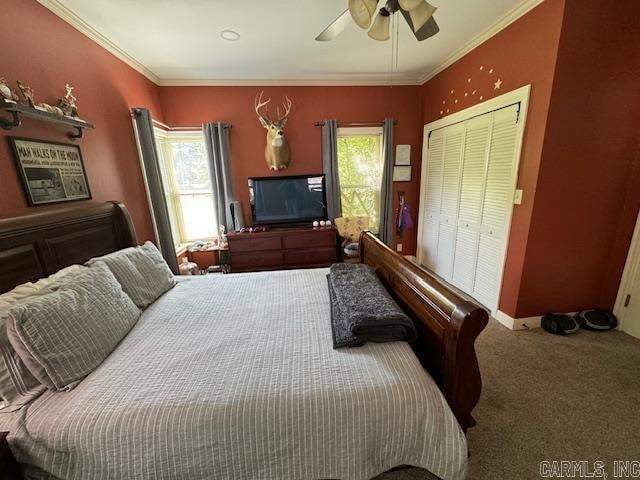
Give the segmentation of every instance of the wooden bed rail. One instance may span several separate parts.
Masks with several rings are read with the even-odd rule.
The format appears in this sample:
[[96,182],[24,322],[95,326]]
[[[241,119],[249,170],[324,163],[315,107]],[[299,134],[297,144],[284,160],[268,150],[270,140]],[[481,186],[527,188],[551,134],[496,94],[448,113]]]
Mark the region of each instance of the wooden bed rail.
[[412,346],[419,359],[439,385],[452,410],[464,431],[476,424],[471,413],[479,399],[481,391],[481,377],[475,350],[475,340],[488,323],[487,311],[453,287],[391,249],[369,232],[362,232],[360,239],[360,261],[374,268],[381,280],[399,304],[412,318],[418,331],[419,340]]

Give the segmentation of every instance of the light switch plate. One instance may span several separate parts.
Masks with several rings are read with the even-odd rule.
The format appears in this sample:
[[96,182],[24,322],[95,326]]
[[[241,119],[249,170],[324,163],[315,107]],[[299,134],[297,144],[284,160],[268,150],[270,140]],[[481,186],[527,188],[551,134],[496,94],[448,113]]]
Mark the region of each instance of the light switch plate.
[[402,252],[403,245],[401,244],[403,243],[398,243],[396,246],[397,252]]
[[514,204],[517,205],[521,205],[522,201],[523,194],[523,190],[521,189],[516,189],[515,191],[514,200]]

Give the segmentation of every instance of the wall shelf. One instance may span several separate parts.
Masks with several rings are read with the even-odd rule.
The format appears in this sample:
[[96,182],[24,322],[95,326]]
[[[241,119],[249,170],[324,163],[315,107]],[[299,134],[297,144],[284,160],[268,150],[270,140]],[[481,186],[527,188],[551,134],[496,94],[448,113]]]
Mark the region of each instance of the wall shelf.
[[95,129],[94,125],[79,119],[65,116],[61,116],[51,113],[26,105],[0,100],[0,111],[9,113],[12,117],[9,119],[0,117],[0,128],[6,130],[10,130],[21,125],[21,117],[26,117],[55,124],[64,125],[76,130],[68,133],[69,138],[74,139],[83,138],[84,128]]

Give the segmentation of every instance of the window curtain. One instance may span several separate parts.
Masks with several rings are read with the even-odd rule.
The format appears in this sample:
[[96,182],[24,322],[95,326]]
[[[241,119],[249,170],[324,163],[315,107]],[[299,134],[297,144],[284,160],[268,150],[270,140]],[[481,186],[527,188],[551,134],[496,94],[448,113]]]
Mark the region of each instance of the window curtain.
[[322,146],[323,172],[325,175],[325,186],[327,201],[327,214],[329,219],[333,220],[342,216],[341,195],[338,168],[337,141],[337,136],[338,124],[337,120],[325,120],[322,129]]
[[159,249],[174,275],[179,273],[175,247],[173,239],[169,215],[163,185],[151,114],[147,108],[133,108],[132,113],[135,133],[147,191],[148,199],[150,204],[153,222]]
[[379,239],[387,245],[391,247],[394,237],[394,229],[393,194],[393,187],[392,180],[394,160],[394,119],[385,119],[383,122],[383,163],[384,161],[381,190],[381,201],[379,231]]
[[230,125],[219,122],[203,124],[203,132],[205,143],[205,148],[209,162],[214,204],[217,214],[218,223],[224,225],[228,231],[234,230],[234,224],[231,212],[231,204],[235,202],[232,178],[229,133]]

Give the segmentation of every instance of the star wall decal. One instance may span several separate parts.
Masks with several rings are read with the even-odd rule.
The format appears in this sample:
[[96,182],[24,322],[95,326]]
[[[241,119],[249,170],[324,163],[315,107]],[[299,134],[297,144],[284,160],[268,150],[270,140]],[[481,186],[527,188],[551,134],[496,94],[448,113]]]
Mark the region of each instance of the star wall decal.
[[[468,107],[500,94],[502,92],[496,92],[502,88],[503,80],[498,76],[498,72],[496,68],[490,65],[480,65],[478,75],[465,76],[460,79],[465,88],[458,88],[462,91],[456,95],[456,89],[449,88],[449,95],[442,99],[442,106],[436,110],[442,116],[447,115]],[[496,93],[491,94],[486,90],[491,90],[491,85],[493,85],[493,91]],[[496,78],[496,82],[491,78]],[[456,87],[458,85],[450,85]],[[450,106],[450,108],[445,107]]]

